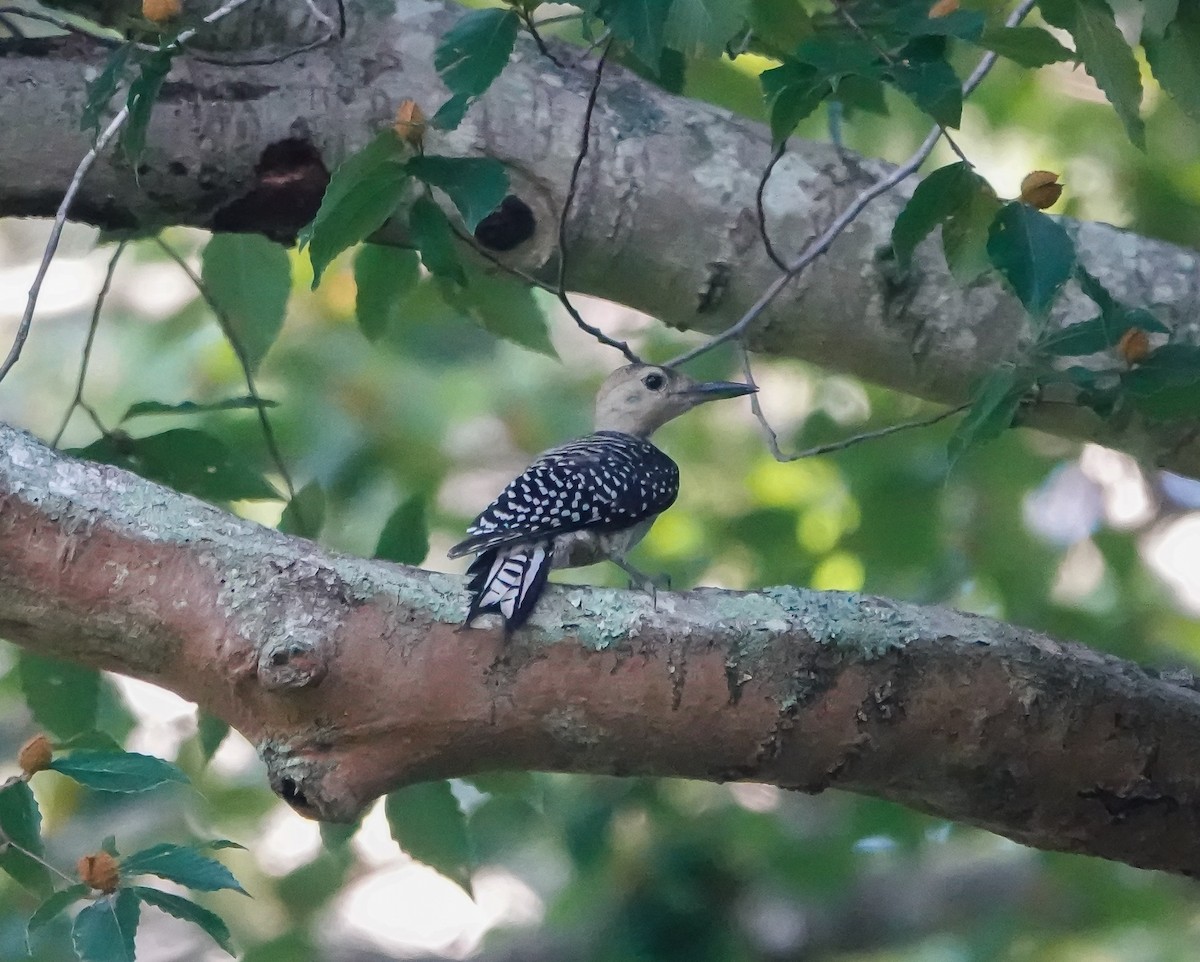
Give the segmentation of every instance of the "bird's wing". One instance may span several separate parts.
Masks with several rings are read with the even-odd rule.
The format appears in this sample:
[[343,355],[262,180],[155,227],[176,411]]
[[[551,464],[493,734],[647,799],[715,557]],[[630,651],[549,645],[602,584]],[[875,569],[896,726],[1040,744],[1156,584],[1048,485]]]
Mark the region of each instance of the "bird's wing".
[[514,479],[468,528],[469,537],[447,552],[451,558],[520,542],[533,542],[557,535],[586,529],[621,530],[662,512],[674,502],[678,489],[678,468],[670,458],[644,439],[616,432],[599,432],[542,453],[521,475]]

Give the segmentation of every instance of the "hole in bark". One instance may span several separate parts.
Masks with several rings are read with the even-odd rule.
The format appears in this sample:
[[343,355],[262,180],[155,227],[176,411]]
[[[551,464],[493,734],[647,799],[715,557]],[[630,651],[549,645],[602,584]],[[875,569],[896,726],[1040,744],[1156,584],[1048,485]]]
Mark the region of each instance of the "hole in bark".
[[486,217],[477,225],[474,236],[485,248],[497,251],[509,251],[533,236],[536,228],[536,219],[531,209],[525,202],[515,195],[507,195],[498,208]]
[[277,651],[272,655],[270,660],[272,665],[277,666],[281,666],[287,663],[289,657],[287,652],[283,651]]
[[298,806],[307,806],[307,800],[304,794],[300,790],[295,780],[289,777],[283,777],[280,782],[280,794],[282,798],[290,804]]

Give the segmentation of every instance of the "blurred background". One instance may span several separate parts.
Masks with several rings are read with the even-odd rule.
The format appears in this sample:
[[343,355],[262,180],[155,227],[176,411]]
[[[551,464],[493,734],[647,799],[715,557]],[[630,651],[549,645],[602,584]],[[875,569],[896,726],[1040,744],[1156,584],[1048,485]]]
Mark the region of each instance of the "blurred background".
[[[378,806],[355,831],[320,829],[274,799],[252,747],[231,732],[205,765],[194,706],[142,683],[108,677],[101,690],[101,725],[130,749],[179,760],[196,786],[113,800],[48,773],[37,779],[51,861],[66,869],[111,833],[126,851],[155,841],[228,836],[249,850],[222,854],[254,899],[227,893],[203,901],[228,920],[248,962],[375,962],[403,958],[716,962],[1193,962],[1200,954],[1200,897],[1193,883],[1094,859],[1047,854],[879,801],[831,791],[815,798],[761,786],[512,773],[450,783],[468,822],[473,895],[398,847]],[[787,465],[774,462],[745,403],[705,407],[655,437],[682,467],[682,494],[632,558],[642,570],[668,572],[675,587],[796,585],[871,592],[981,612],[1166,669],[1191,670],[1200,654],[1200,483],[1141,469],[1128,455],[1013,430],[947,469],[949,422]],[[409,503],[430,528],[426,568],[461,571],[444,556],[474,514],[538,451],[589,430],[593,391],[620,358],[578,332],[549,296],[515,294],[502,278],[477,277],[500,293],[489,303],[448,303],[425,277],[395,307],[387,334],[372,345],[356,326],[353,254],[338,261],[314,294],[306,257],[291,251],[293,282],[286,323],[258,373],[283,457],[298,486],[317,480],[328,498],[322,543],[368,557],[396,506]],[[959,144],[1001,195],[1016,195],[1022,175],[1037,168],[1060,172],[1067,191],[1057,211],[1200,247],[1200,134],[1144,72],[1148,151],[1136,151],[1087,75],[1064,64],[1029,72],[1002,61],[965,110]],[[136,241],[120,260],[97,332],[83,399],[109,429],[135,401],[209,401],[246,394],[238,361],[188,276],[150,240]],[[0,419],[52,439],[71,401],[95,301],[114,247],[91,228],[70,226],[52,268],[23,360],[0,388]],[[786,448],[806,447],[930,412],[926,405],[799,362],[756,358],[763,408]],[[0,221],[0,344],[9,343],[49,229],[43,221]],[[853,111],[840,124],[845,145],[869,155],[904,160],[929,127],[913,108],[888,94],[889,116]],[[179,426],[203,428],[280,486],[253,410],[127,422],[135,437]],[[762,119],[757,77],[766,60],[689,64],[684,92]],[[614,305],[578,298],[584,317],[653,359],[667,359],[690,343],[651,320]],[[160,961],[225,957],[196,930],[154,912],[144,917],[138,958]],[[0,642],[0,760],[37,730],[20,694],[15,649]],[[25,957],[24,925],[34,903],[0,875],[0,961]],[[173,229],[163,235],[197,269],[207,234]],[[37,960],[68,958],[68,933],[61,924],[35,943]],[[61,443],[81,447],[100,437],[89,415],[76,410]],[[232,510],[270,525],[279,522],[283,501],[236,502]],[[739,360],[716,352],[696,366],[700,375],[739,377]],[[599,584],[623,584],[621,572],[601,566],[555,577]],[[528,349],[489,332],[513,330],[496,303],[520,312]],[[828,139],[829,117],[820,111],[799,134]]]

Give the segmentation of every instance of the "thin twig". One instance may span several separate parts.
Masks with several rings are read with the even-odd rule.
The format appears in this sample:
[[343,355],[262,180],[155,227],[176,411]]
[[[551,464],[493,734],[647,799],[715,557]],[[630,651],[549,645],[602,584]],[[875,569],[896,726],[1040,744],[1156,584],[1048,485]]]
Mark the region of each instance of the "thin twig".
[[[82,355],[74,396],[51,443],[53,447],[57,448],[77,407],[83,405],[83,394],[94,342],[105,300],[109,292],[118,262],[129,242],[123,240],[118,245],[109,261],[102,285],[97,295]],[[99,421],[95,414],[84,405],[94,420]],[[102,430],[102,434],[108,433]]]
[[520,16],[541,54],[551,61],[557,68],[562,69],[564,65],[549,49],[535,24],[531,11],[526,10],[521,12]]
[[580,138],[580,145],[573,164],[567,191],[558,223],[558,246],[559,256],[556,295],[560,302],[581,329],[602,343],[618,350],[632,363],[640,363],[640,359],[625,342],[610,337],[585,321],[571,302],[566,290],[567,256],[566,232],[569,215],[577,192],[580,172],[589,150],[592,120],[602,79],[603,70],[612,42],[606,45],[597,63],[586,105]]
[[269,455],[284,482],[290,501],[295,501],[296,491],[276,440],[265,405],[257,390],[248,357],[230,318],[216,302],[202,279],[176,250],[159,236],[154,239],[159,247],[186,273],[217,320],[218,324],[233,350],[242,370],[248,393],[253,400]]
[[[70,208],[81,187],[84,178],[99,156],[128,120],[130,112],[127,104],[115,116],[80,162],[56,212],[49,238],[29,293],[26,307],[18,326],[13,344],[5,360],[0,366],[1,383],[18,360],[29,333],[41,288],[50,265],[57,250]],[[245,4],[249,0],[228,0],[222,6],[205,17],[199,26],[182,31],[169,47],[178,47],[191,39],[199,31],[200,27],[214,23]]]
[[[845,450],[856,445],[907,430],[931,426],[965,410],[971,406],[968,402],[926,418],[891,425],[806,449],[790,454],[785,454],[780,447],[777,433],[769,423],[762,409],[757,393],[751,393],[750,400],[752,412],[762,427],[769,449],[777,462],[786,463]],[[747,384],[757,387],[751,368],[749,353],[743,345],[742,352],[744,374]]]
[[0,829],[0,848],[10,848],[42,866],[49,871],[57,875],[71,885],[77,884],[78,880],[65,873],[35,853],[23,847]]
[[760,177],[756,193],[756,207],[759,232],[765,249],[772,262],[782,271],[788,271],[788,265],[777,252],[770,238],[766,222],[764,199],[765,190],[774,168],[784,155],[787,148],[786,138],[777,147]]
[[[939,126],[934,126],[916,152],[902,165],[858,194],[842,213],[789,264],[786,271],[774,280],[752,306],[732,325],[703,343],[671,360],[667,366],[680,365],[706,353],[718,346],[740,337],[794,278],[829,249],[834,241],[874,199],[889,191],[917,170],[932,152],[943,132]],[[999,57],[995,52],[988,51],[964,84],[962,89],[964,98],[977,88]],[[1006,26],[1014,26],[1020,23],[1033,7],[1036,0],[1023,0],[1006,21]]]
[[13,16],[47,24],[69,33],[78,33],[92,38],[104,44],[115,45],[123,42],[118,38],[103,34],[98,34],[66,19],[45,12],[18,7],[4,6],[0,8],[0,15],[6,16]]

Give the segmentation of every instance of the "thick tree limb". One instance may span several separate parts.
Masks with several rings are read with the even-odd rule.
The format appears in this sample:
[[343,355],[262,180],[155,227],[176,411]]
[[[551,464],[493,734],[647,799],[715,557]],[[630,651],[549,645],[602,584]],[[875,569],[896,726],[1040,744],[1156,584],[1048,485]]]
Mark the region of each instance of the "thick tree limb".
[[331,554],[112,468],[64,458],[27,435],[0,425],[0,635],[35,651],[154,681],[228,720],[257,744],[275,789],[304,814],[348,820],[379,794],[405,782],[501,767],[763,781],[808,792],[837,787],[885,797],[1037,846],[1092,854],[1187,875],[1200,869],[1200,693],[1120,660],[977,616],[881,599],[784,587],[749,593],[705,589],[657,595],[585,588],[551,588],[529,628],[507,643],[496,629],[457,632],[466,597],[460,577]]
[[[152,227],[180,223],[290,237],[315,209],[327,171],[384,125],[405,96],[432,108],[446,96],[431,67],[434,42],[462,12],[455,4],[401,0],[393,17],[352,33],[349,40],[271,65],[226,68],[190,61],[176,66],[156,107],[138,184],[125,164],[111,158],[90,175],[75,215],[107,227]],[[667,94],[614,67],[600,95],[595,139],[568,227],[571,288],[630,304],[682,329],[717,332],[736,320],[777,275],[756,229],[755,189],[772,150],[765,129],[726,112]],[[933,245],[923,247],[909,276],[896,276],[881,258],[902,196],[887,196],[872,205],[821,260],[778,299],[749,337],[754,349],[803,358],[946,404],[962,403],[979,375],[1014,355],[1024,326],[1018,304],[995,283],[959,290]],[[431,152],[495,156],[512,170],[516,191],[536,213],[539,231],[513,255],[517,264],[553,281],[556,215],[563,202],[590,76],[587,64],[560,70],[523,39],[513,62],[457,132],[431,139]],[[103,61],[103,51],[80,40],[14,44],[0,60],[0,112],[10,121],[11,136],[0,160],[0,214],[43,215],[52,212],[87,142],[78,129],[85,70]],[[1068,221],[1087,267],[1119,297],[1135,305],[1152,305],[1167,323],[1195,336],[1200,303],[1200,257],[1190,251],[1099,225]],[[839,153],[827,144],[798,143],[777,165],[764,199],[770,235],[786,258],[820,229],[887,165]],[[1094,439],[1179,471],[1200,475],[1200,443],[1191,427],[1104,422],[1067,400],[1032,410],[1028,422],[1071,437]],[[1080,320],[1093,309],[1078,291],[1070,291],[1056,317],[1059,322]],[[297,26],[297,41],[312,32]],[[271,35],[273,49],[287,39]]]

